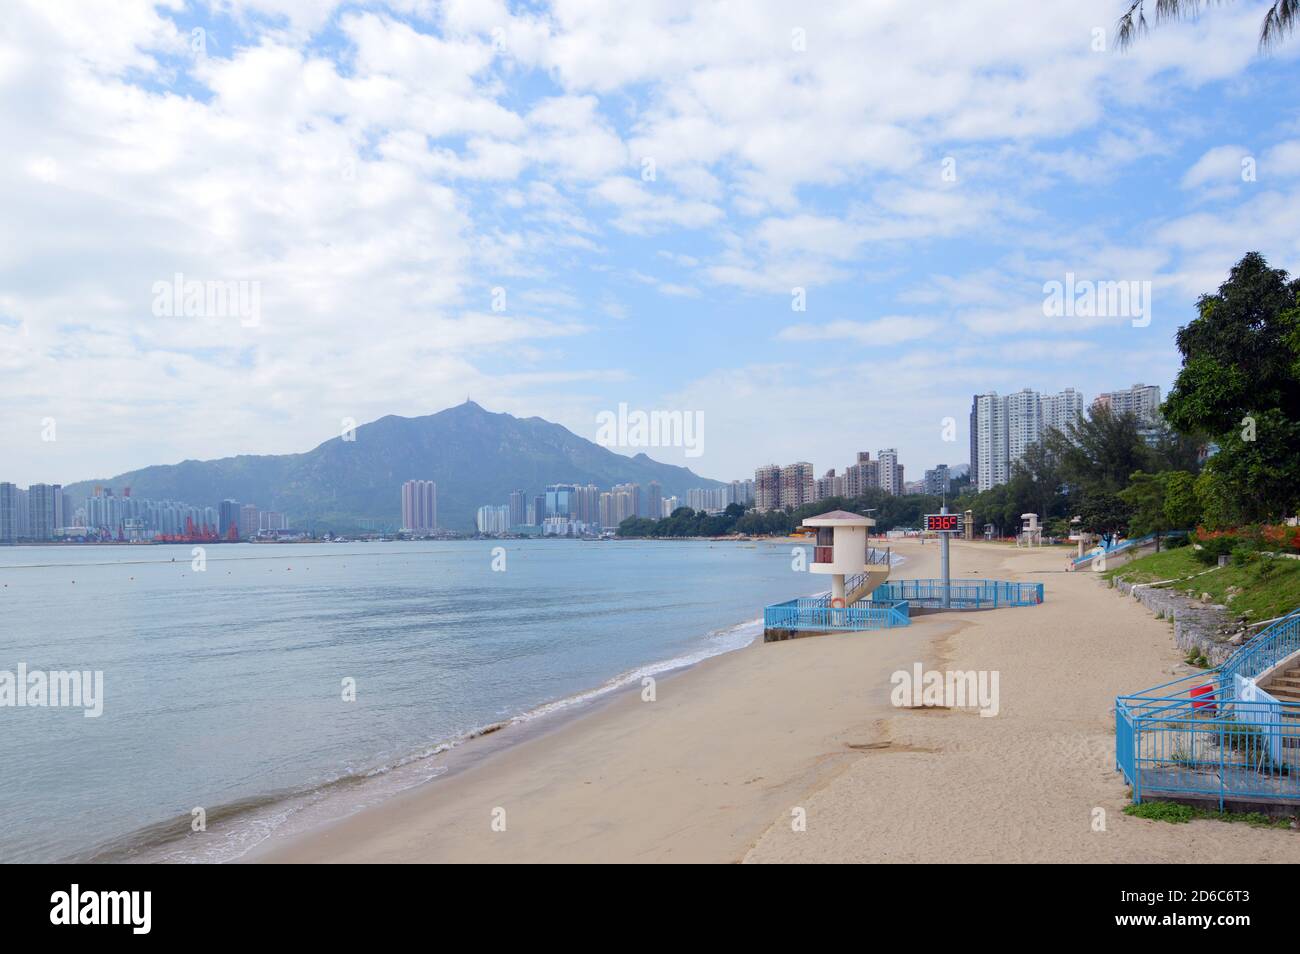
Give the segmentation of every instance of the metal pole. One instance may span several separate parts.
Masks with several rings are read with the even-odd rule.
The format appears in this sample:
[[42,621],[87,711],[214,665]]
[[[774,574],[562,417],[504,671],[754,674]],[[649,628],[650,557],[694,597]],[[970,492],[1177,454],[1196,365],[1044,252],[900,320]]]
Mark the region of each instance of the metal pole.
[[[950,608],[951,604],[950,593],[950,568],[949,557],[950,533],[944,532],[940,533],[941,540],[941,574],[943,582],[943,608]],[[943,515],[949,513],[946,504],[940,508]]]

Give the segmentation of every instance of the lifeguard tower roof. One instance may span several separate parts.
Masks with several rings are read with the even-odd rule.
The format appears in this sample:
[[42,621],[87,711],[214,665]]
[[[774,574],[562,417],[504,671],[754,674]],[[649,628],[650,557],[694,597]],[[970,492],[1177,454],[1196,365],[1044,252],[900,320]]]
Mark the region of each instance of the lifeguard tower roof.
[[810,527],[872,527],[877,523],[874,519],[857,514],[841,510],[836,510],[802,520],[801,526]]

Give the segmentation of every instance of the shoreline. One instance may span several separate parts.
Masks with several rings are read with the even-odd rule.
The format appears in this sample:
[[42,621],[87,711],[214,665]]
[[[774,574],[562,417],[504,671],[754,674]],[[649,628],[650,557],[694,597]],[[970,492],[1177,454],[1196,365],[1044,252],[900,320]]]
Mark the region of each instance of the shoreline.
[[[654,703],[623,691],[542,733],[487,752],[473,764],[342,819],[289,837],[269,838],[241,862],[897,862],[1024,861],[1058,863],[1197,862],[1209,853],[1222,861],[1300,862],[1300,833],[1258,829],[1206,820],[1177,825],[1125,816],[1128,791],[1114,765],[1113,696],[1178,672],[1181,662],[1165,623],[1104,589],[1092,574],[1066,574],[1054,549],[1027,551],[953,542],[954,574],[1047,582],[1041,606],[919,616],[908,628],[761,643],[703,661],[659,681]],[[889,700],[890,674],[921,662],[927,669],[999,672],[1002,697],[997,717],[984,718],[972,708],[895,708]],[[904,541],[910,576],[926,576],[940,549]],[[807,818],[802,830],[790,821],[795,811]]]
[[[305,830],[279,830],[232,861],[238,863],[293,861],[318,837],[331,838],[334,831],[354,824],[367,826],[370,819],[425,798],[436,798],[465,774],[487,771],[533,757],[533,746],[544,745],[554,735],[575,732],[580,735],[597,726],[612,709],[623,715],[642,706],[637,678],[654,669],[657,691],[686,683],[689,688],[693,679],[727,679],[727,665],[738,659],[754,661],[773,645],[762,642],[762,616],[736,625],[733,630],[754,625],[754,634],[746,645],[679,662],[679,658],[652,662],[612,678],[602,686],[535,707],[533,716],[506,720],[487,732],[475,733],[439,756],[446,769],[425,781],[387,796],[382,802],[318,823]],[[912,657],[908,644],[960,626],[958,620],[922,620],[899,632],[889,646],[858,641],[853,634],[831,634],[817,638],[842,641],[850,648],[855,644],[874,658],[886,649],[899,659]],[[937,547],[924,551],[918,546],[915,556],[898,556],[896,565],[932,558],[937,565]],[[751,823],[753,839],[761,833],[766,814]]]

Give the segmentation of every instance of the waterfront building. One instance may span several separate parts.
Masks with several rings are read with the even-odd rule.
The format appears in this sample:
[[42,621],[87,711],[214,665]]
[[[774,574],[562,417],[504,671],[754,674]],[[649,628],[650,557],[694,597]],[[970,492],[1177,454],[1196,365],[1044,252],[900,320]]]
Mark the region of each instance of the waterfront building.
[[238,533],[240,506],[238,501],[231,499],[225,499],[219,506],[219,516],[218,531],[221,539],[229,539],[233,527],[234,533]]
[[781,508],[781,468],[775,464],[761,466],[756,469],[754,481],[754,496],[756,509],[764,512]]
[[798,462],[781,468],[780,491],[780,506],[797,508],[814,501],[816,490],[813,464],[806,462]]
[[420,533],[431,532],[437,528],[437,490],[435,481],[414,479],[406,481],[402,486],[401,494],[402,510],[402,528],[403,532]]
[[525,491],[517,490],[510,493],[508,502],[509,516],[509,522],[512,527],[524,525],[528,522],[526,512],[527,508]]
[[648,491],[646,501],[646,515],[652,519],[659,519],[662,514],[663,501],[662,492],[662,487],[658,481],[651,481],[648,487]]
[[486,535],[499,535],[508,532],[509,526],[509,505],[486,505],[478,508],[476,516],[476,526],[479,533]]
[[55,532],[62,524],[63,495],[61,484],[34,484],[27,489],[28,525],[27,538],[39,542],[52,541],[55,536]]
[[258,527],[258,508],[251,504],[245,504],[240,507],[239,532],[240,539],[249,539],[257,535]]
[[0,544],[12,544],[16,542],[17,536],[17,498],[18,490],[17,486],[9,482],[0,482]]

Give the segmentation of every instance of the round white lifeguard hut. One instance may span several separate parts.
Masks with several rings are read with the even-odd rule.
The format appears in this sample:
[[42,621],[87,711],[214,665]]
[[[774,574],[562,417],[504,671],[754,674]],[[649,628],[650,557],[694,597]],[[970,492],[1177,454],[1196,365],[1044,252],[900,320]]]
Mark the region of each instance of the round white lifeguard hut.
[[[837,509],[802,521],[801,527],[815,529],[816,537],[811,572],[831,575],[831,597],[833,606],[846,606],[870,594],[889,574],[889,562],[888,551],[872,551],[869,546],[869,529],[876,524],[874,519]],[[846,593],[846,578],[863,576]]]

